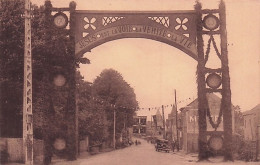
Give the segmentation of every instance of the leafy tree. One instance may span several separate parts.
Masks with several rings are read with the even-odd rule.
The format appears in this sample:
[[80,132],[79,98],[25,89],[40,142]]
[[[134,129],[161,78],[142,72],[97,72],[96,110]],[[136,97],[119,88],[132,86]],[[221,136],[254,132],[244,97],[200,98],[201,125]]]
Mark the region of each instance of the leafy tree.
[[15,0],[11,1],[5,0],[1,0],[0,3],[0,68],[0,100],[1,122],[1,136],[10,137],[22,137],[22,115],[23,89],[23,55],[24,25],[24,21],[21,16],[24,10],[23,6],[23,1]]
[[[0,63],[1,68],[0,77],[1,93],[0,97],[1,105],[0,103],[1,117],[1,136],[14,137],[22,137],[22,114],[23,92],[23,77],[24,55],[24,20],[23,16],[24,10],[24,0],[1,0],[0,3]],[[39,128],[42,126],[43,116],[42,112],[48,108],[46,99],[47,94],[45,89],[47,89],[48,82],[45,81],[48,74],[47,56],[44,55],[44,25],[43,7],[39,8],[33,4],[32,30],[33,70],[33,95],[34,125],[36,136],[38,136]]]
[[99,142],[103,141],[108,135],[108,134],[105,128],[106,123],[105,116],[105,112],[103,106],[98,104],[94,101],[91,98],[91,83],[84,81],[82,75],[81,77],[80,72],[77,72],[76,78],[77,82],[77,102],[78,108],[79,114],[78,112],[79,122],[79,135],[80,139],[84,138],[86,135],[90,135],[92,141]]
[[[72,57],[68,51],[71,44],[67,35],[68,33],[66,29],[60,31],[52,26],[52,16],[46,14],[44,6],[38,7],[32,4],[32,14],[33,16],[31,20],[32,38],[32,46],[33,98],[34,130],[36,138],[42,138],[42,128],[46,128],[44,122],[48,121],[49,115],[53,115],[52,112],[54,108],[52,104],[58,98],[64,102],[68,94],[66,92],[67,86],[62,89],[61,92],[55,91],[51,82],[51,76],[54,74],[55,68],[54,66],[62,66],[65,68],[69,69],[69,65],[74,64],[72,62]],[[24,55],[24,19],[23,15],[24,11],[24,0],[0,0],[0,83],[0,87],[1,93],[0,97],[1,127],[1,136],[14,137],[22,137],[22,114],[23,92],[23,77]],[[50,1],[46,1],[47,5],[51,6]],[[77,59],[76,64],[78,65],[81,59]],[[58,107],[55,109],[63,109]]]
[[138,102],[136,100],[136,96],[132,87],[125,81],[120,73],[112,69],[106,69],[102,71],[102,72],[94,81],[92,89],[92,93],[95,97],[99,98],[105,102],[103,104],[107,105],[105,109],[107,120],[109,123],[108,128],[110,136],[110,139],[112,139],[113,131],[113,112],[114,108],[109,105],[115,105],[116,117],[116,131],[117,135],[122,132],[125,123],[127,128],[128,127],[132,125],[133,118],[134,112],[135,114],[134,108],[138,106]]
[[[74,92],[71,89],[70,83],[68,83],[63,87],[57,88],[52,83],[52,79],[58,67],[63,67],[69,82],[75,81],[73,77],[69,74],[75,66],[78,66],[80,62],[90,62],[86,59],[74,59],[73,48],[74,44],[70,41],[68,29],[55,29],[52,23],[51,6],[51,1],[45,1],[45,7],[32,6],[32,43],[33,87],[33,98],[34,134],[36,138],[43,138],[43,131],[48,134],[49,138],[53,138],[50,136],[65,136],[67,128],[72,126],[68,124],[70,120],[64,120],[70,117],[66,112],[74,107],[74,99],[69,99],[69,92]],[[24,20],[23,16],[24,10],[24,0],[0,0],[0,88],[0,108],[1,116],[0,121],[1,125],[1,136],[14,137],[22,137],[22,120],[23,86],[24,40]],[[48,143],[46,152],[51,151],[50,146],[50,140]],[[71,143],[71,136],[67,136]],[[73,144],[69,146],[76,147]],[[72,152],[75,150],[67,150]],[[74,133],[73,130],[69,132]]]
[[[0,62],[1,66],[0,73],[0,84],[1,93],[0,97],[1,123],[1,136],[14,137],[22,137],[22,114],[23,92],[23,83],[24,49],[24,20],[23,16],[24,10],[24,0],[1,0],[0,3]],[[42,120],[39,118],[41,111],[47,108],[43,102],[44,99],[42,89],[45,82],[43,80],[46,70],[44,64],[46,60],[46,57],[42,55],[43,35],[43,13],[42,15],[43,7],[39,8],[33,4],[32,30],[32,39],[33,61],[33,106],[35,122],[34,123],[36,130],[36,137],[37,135],[37,128]]]
[[234,132],[239,134],[240,135],[244,136],[243,135],[243,129],[241,128],[244,124],[244,118],[242,113],[241,110],[240,105],[239,107],[238,105],[234,107],[234,121],[235,119],[234,124]]

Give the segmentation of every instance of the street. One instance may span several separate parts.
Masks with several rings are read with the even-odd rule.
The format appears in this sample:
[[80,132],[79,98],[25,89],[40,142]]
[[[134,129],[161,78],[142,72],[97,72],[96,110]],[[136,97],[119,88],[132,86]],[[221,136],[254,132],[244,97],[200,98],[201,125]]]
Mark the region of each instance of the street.
[[[136,145],[138,146],[133,145],[130,147],[100,154],[92,156],[81,157],[74,161],[55,161],[51,164],[56,165],[162,165],[185,164],[208,164],[211,162],[205,162],[197,163],[197,158],[195,154],[191,155],[192,154],[186,155],[181,152],[176,153],[170,152],[171,153],[160,152],[156,152],[153,144],[147,142],[143,140],[139,140],[141,141],[141,145]],[[235,162],[229,162],[225,163],[221,162],[222,158],[217,158],[215,159],[211,159],[212,163],[218,164],[232,164]],[[253,162],[249,163],[237,161],[236,160],[235,164],[256,164],[259,162]]]
[[[178,164],[185,162],[190,163],[181,156],[177,155],[172,152],[168,153],[164,152],[156,152],[155,149],[154,145],[143,140],[140,140],[141,144],[136,146],[136,145],[122,149],[117,150],[92,156],[90,156],[87,158],[83,158],[76,160],[78,161],[66,162],[58,162],[53,164],[58,165],[63,165],[67,163],[69,165],[120,165],[124,164],[125,165],[166,165],[174,164],[178,162]],[[196,158],[193,159],[196,160]]]

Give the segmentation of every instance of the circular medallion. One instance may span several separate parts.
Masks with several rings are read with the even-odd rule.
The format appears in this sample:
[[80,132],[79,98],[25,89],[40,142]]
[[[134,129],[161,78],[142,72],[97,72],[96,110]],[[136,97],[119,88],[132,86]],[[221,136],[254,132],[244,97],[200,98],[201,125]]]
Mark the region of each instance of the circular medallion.
[[68,16],[67,18],[66,14],[59,12],[60,13],[56,13],[54,16],[53,21],[54,25],[58,28],[65,28],[67,26],[68,22]]
[[60,151],[61,150],[65,149],[66,147],[66,143],[64,139],[59,138],[55,139],[55,140],[53,144],[54,148]]
[[59,74],[57,75],[53,78],[53,81],[54,85],[58,86],[59,87],[64,86],[66,82],[66,78],[63,76],[65,75]]
[[220,151],[218,150],[222,149],[223,145],[223,138],[220,136],[213,135],[215,136],[211,136],[208,142],[209,147],[214,150],[216,151]]
[[210,14],[206,16],[205,16],[203,20],[203,25],[206,29],[210,30],[214,30],[219,27],[219,19],[214,15]]
[[215,73],[212,73],[208,75],[206,79],[206,82],[209,87],[215,89],[219,88],[222,82],[221,76]]

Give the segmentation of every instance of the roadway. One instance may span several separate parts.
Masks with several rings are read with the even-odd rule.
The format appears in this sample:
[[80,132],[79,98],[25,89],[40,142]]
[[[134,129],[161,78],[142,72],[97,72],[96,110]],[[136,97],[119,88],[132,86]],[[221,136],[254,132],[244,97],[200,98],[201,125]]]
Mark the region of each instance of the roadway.
[[218,164],[216,165],[225,164],[240,164],[238,165],[247,164],[257,164],[260,162],[256,162],[248,163],[239,161],[233,162],[227,162],[223,163],[222,160],[224,158],[219,158],[211,159],[211,162],[202,162],[198,163],[196,154],[191,155],[191,154],[187,155],[180,151],[175,153],[171,152],[170,153],[160,152],[156,152],[154,145],[143,140],[139,140],[142,142],[140,145],[133,145],[129,147],[99,154],[91,156],[90,155],[82,156],[75,161],[59,161],[51,163],[54,165],[177,165],[182,164],[186,165],[197,164],[195,165],[201,164],[205,165],[206,164]]

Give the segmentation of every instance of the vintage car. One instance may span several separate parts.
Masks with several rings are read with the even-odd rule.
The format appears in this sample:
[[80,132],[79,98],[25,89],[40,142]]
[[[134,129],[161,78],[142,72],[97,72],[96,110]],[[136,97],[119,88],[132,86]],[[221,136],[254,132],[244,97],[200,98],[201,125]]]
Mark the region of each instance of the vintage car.
[[156,151],[160,152],[158,151],[164,151],[169,153],[170,151],[169,143],[168,140],[161,139],[157,139],[155,145],[155,146]]

